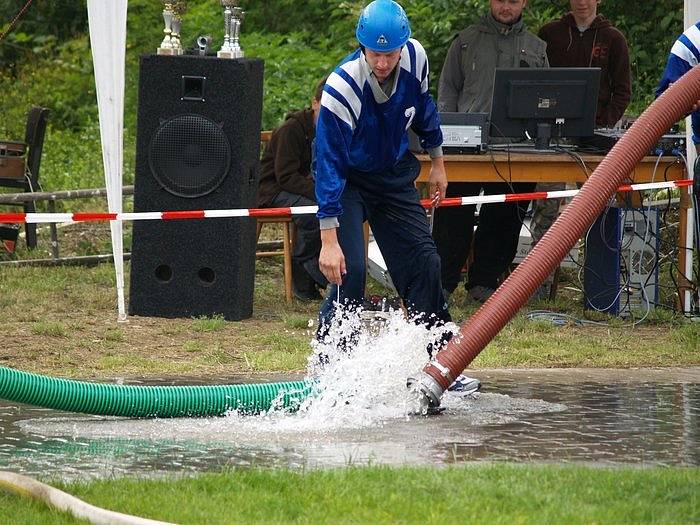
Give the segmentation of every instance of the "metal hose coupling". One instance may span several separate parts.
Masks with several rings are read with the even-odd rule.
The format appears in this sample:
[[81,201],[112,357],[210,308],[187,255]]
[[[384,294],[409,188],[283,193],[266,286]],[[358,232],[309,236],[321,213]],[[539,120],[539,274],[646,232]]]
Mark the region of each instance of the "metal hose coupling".
[[427,415],[435,413],[439,413],[440,399],[444,391],[441,385],[432,377],[425,372],[421,371],[416,377],[409,377],[407,380],[407,389],[418,394],[418,401],[419,405],[416,412],[421,415]]

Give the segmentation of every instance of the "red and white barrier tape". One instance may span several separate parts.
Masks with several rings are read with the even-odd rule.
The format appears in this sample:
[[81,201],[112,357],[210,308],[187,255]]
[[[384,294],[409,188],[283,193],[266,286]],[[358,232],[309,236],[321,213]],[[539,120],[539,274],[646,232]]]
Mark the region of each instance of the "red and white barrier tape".
[[[168,220],[241,217],[290,217],[296,215],[316,214],[318,206],[301,206],[299,207],[235,209],[122,213],[95,212],[79,213],[0,213],[0,223],[50,223],[104,221]],[[580,189],[559,191],[492,195],[446,198],[441,201],[440,207],[522,201],[575,197]],[[694,181],[687,179],[674,181],[654,183],[644,183],[621,186],[617,191],[624,192],[671,188],[691,187]],[[427,209],[431,208],[431,200],[425,199],[420,202]]]

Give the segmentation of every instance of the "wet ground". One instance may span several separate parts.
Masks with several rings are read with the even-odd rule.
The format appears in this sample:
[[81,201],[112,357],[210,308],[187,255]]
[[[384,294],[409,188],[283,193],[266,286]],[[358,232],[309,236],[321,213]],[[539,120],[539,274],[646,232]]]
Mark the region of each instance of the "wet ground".
[[646,370],[599,370],[475,371],[484,384],[483,392],[469,399],[448,395],[442,403],[448,408],[440,417],[393,417],[353,428],[352,421],[344,420],[329,425],[304,420],[304,414],[255,417],[236,416],[204,419],[139,420],[86,416],[33,408],[0,401],[0,469],[70,479],[132,474],[154,476],[161,474],[218,470],[226,466],[283,467],[301,469],[374,464],[409,465],[439,465],[488,460],[571,462],[611,464],[700,466],[700,368]]

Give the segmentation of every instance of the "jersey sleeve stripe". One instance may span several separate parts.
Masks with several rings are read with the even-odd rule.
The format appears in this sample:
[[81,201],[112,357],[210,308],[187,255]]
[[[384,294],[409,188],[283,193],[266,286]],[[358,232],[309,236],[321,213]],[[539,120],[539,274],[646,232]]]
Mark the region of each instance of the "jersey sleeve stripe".
[[338,118],[344,122],[353,130],[354,130],[356,126],[354,117],[346,102],[344,103],[339,100],[336,96],[340,97],[341,96],[326,84],[321,100],[321,106],[326,108]]
[[420,78],[418,76],[416,65],[416,50],[412,41],[408,41],[406,45],[408,51],[410,63],[410,71],[420,82]]
[[360,63],[360,59],[359,59],[343,64],[340,68],[336,70],[336,73],[346,80],[346,81],[360,99],[362,98],[362,88],[366,80]]
[[698,50],[700,50],[700,29],[696,26],[691,26],[684,34],[692,44],[691,51],[693,51],[697,59],[700,59],[700,57],[698,54]]
[[[700,54],[697,48],[687,34],[683,34],[674,44],[671,51],[672,53],[688,63],[688,64],[693,65],[700,63]],[[700,40],[700,35],[698,35],[698,40]]]
[[352,78],[347,78],[347,73],[341,70],[339,74],[333,73],[328,79],[327,84],[339,94],[348,104],[353,113],[355,120],[358,120],[362,107],[361,99],[351,85],[355,83]]

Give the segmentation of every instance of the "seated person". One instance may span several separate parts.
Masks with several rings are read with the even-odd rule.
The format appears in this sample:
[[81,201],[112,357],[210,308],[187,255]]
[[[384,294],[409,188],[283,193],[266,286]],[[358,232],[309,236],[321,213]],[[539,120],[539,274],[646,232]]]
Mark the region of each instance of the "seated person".
[[[314,181],[311,173],[312,143],[315,138],[315,129],[320,107],[320,101],[325,81],[325,77],[316,87],[313,99],[309,108],[289,114],[281,125],[274,130],[262,156],[258,203],[259,207],[281,207],[316,206]],[[296,232],[292,256],[292,276],[294,296],[301,300],[321,300],[318,288],[325,288],[327,281],[319,269],[318,260],[321,245],[318,219],[313,214],[293,216]]]

